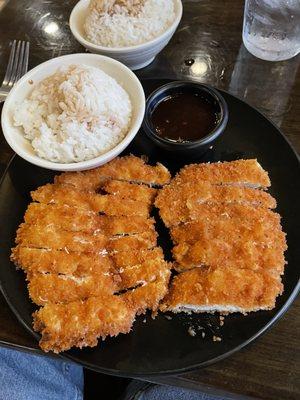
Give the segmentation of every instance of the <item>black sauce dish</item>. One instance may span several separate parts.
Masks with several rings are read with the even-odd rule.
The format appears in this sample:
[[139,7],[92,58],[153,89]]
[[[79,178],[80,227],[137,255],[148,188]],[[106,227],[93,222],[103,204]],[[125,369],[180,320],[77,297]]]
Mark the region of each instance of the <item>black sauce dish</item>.
[[[188,81],[174,81],[160,87],[151,93],[146,102],[145,114],[142,127],[147,136],[159,147],[170,154],[177,155],[195,155],[200,156],[206,153],[225,130],[228,120],[228,107],[222,95],[212,87],[194,82]],[[216,124],[211,132],[209,132],[203,137],[197,140],[179,142],[162,137],[157,131],[152,119],[153,113],[160,104],[174,96],[181,94],[194,94],[213,105],[217,117]]]

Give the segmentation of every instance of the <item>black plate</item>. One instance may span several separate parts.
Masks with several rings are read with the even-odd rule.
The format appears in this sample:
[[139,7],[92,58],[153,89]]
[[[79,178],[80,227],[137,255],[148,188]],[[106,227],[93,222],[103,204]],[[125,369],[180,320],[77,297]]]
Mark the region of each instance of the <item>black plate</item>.
[[[278,200],[278,212],[282,215],[283,230],[287,232],[289,249],[286,255],[288,262],[283,280],[285,288],[283,295],[279,297],[275,310],[252,313],[246,316],[235,314],[226,317],[224,326],[219,327],[218,317],[210,315],[176,315],[169,320],[163,315],[159,315],[154,321],[149,314],[144,324],[144,316],[138,318],[131,333],[107,340],[95,348],[69,351],[63,355],[92,369],[109,374],[131,377],[139,377],[152,375],[177,374],[198,367],[202,367],[227,357],[255,339],[270,327],[288,309],[299,289],[299,265],[300,260],[299,231],[299,201],[300,195],[299,160],[287,141],[276,127],[258,111],[230,94],[222,92],[229,107],[230,116],[226,132],[213,149],[198,161],[234,160],[240,158],[257,158],[264,168],[269,171],[272,182],[271,194]],[[38,339],[38,334],[33,332],[31,314],[34,308],[28,297],[23,273],[17,270],[9,260],[10,250],[14,242],[15,232],[29,201],[29,191],[50,181],[54,175],[51,171],[43,170],[29,164],[16,156],[9,166],[2,180],[0,194],[0,219],[1,223],[0,238],[1,243],[0,266],[1,290],[13,311],[24,326]],[[141,131],[127,151],[137,155],[146,154],[151,162],[161,161],[174,172],[193,159],[173,158],[160,152]],[[143,84],[147,94],[167,80],[146,80]],[[193,338],[187,332],[190,326],[197,328],[203,326],[206,336],[202,338],[201,331]],[[160,232],[164,247],[168,247],[165,232]],[[220,336],[223,340],[217,343],[212,340],[213,335]]]

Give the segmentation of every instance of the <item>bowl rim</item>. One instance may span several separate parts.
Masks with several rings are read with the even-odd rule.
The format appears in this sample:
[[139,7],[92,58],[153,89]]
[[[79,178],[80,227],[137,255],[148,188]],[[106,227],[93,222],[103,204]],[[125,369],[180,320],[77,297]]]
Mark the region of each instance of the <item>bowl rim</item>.
[[183,14],[183,6],[181,0],[171,0],[176,3],[178,7],[178,11],[172,24],[163,32],[158,36],[151,40],[137,45],[132,46],[120,47],[109,47],[97,45],[91,42],[86,39],[80,34],[74,21],[75,17],[82,5],[91,0],[80,0],[74,7],[71,12],[69,19],[69,23],[70,29],[76,40],[84,46],[93,50],[106,52],[113,53],[129,52],[143,49],[154,46],[161,41],[164,37],[166,37],[170,34],[176,29],[180,22]]
[[[228,106],[224,98],[218,90],[209,85],[187,80],[180,80],[176,81],[173,81],[163,85],[156,89],[147,97],[146,102],[145,114],[142,125],[143,129],[150,139],[160,143],[163,145],[177,147],[178,150],[183,149],[194,148],[203,145],[203,146],[209,144],[219,137],[224,131],[228,122],[229,115]],[[202,138],[194,141],[186,142],[176,142],[162,137],[157,134],[150,123],[149,107],[152,100],[160,93],[165,93],[168,89],[184,87],[185,86],[191,86],[199,89],[213,96],[218,101],[222,114],[217,126],[212,131]]]
[[[75,171],[91,169],[99,165],[110,161],[124,150],[129,145],[136,135],[141,127],[145,111],[145,94],[141,83],[135,74],[127,67],[122,63],[112,58],[100,54],[78,53],[74,53],[54,58],[46,61],[36,66],[25,74],[10,91],[4,103],[1,116],[1,123],[3,134],[7,142],[14,151],[14,152],[27,161],[42,168],[59,171]],[[77,57],[89,58],[103,61],[111,64],[115,64],[123,73],[126,78],[131,80],[135,85],[135,90],[143,100],[139,105],[135,123],[131,125],[127,133],[120,143],[108,151],[98,156],[88,160],[68,163],[57,163],[40,157],[36,154],[31,155],[23,147],[18,145],[13,139],[13,135],[10,134],[11,124],[9,121],[9,110],[11,106],[11,102],[17,97],[20,89],[25,82],[34,79],[35,74],[42,69],[58,63],[57,67],[64,65],[64,60],[73,59],[75,64]],[[31,146],[30,141],[24,137]]]

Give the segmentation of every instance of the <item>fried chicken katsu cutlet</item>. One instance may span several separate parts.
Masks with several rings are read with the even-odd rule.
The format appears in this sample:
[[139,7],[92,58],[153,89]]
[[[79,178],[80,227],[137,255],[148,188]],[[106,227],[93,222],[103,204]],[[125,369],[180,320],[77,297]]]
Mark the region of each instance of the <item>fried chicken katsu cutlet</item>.
[[250,159],[244,160],[239,160],[228,162],[207,163],[199,164],[190,164],[181,169],[172,182],[192,182],[197,183],[205,181],[209,182],[212,184],[224,184],[239,185],[255,188],[268,188],[271,184],[268,174],[255,159]]
[[[247,312],[270,309],[275,306],[276,298],[282,291],[281,275],[284,271],[286,243],[279,214],[273,211],[276,207],[276,200],[265,191],[271,184],[268,175],[256,160],[246,160],[209,164],[194,164],[184,167],[171,182],[170,172],[162,165],[150,166],[141,158],[128,156],[119,158],[93,170],[62,174],[56,177],[53,184],[44,185],[31,193],[33,199],[17,232],[16,246],[12,251],[11,260],[26,273],[30,298],[41,308],[34,313],[34,329],[42,334],[40,345],[44,351],[60,352],[74,347],[95,346],[99,339],[129,332],[136,316],[147,311],[200,312]],[[172,251],[174,262],[166,262],[161,248],[157,247],[157,235],[154,218],[150,216],[154,202],[164,223],[168,228],[174,245]],[[171,279],[171,268],[176,270],[177,275]]]
[[49,303],[69,303],[78,300],[83,300],[92,297],[100,296],[105,293],[111,295],[118,292],[118,283],[117,279],[113,280],[115,275],[109,272],[99,272],[96,274],[88,275],[80,277],[71,275],[44,274],[38,273],[26,276],[29,282],[28,287],[29,295],[33,302],[38,305],[45,305]]
[[161,305],[161,309],[177,312],[181,311],[210,312],[246,312],[274,308],[276,297],[282,292],[281,275],[284,271],[285,262],[284,253],[287,248],[285,235],[282,231],[280,216],[271,210],[277,206],[273,197],[259,188],[265,189],[271,185],[267,172],[263,170],[256,160],[238,160],[233,162],[206,164],[195,164],[184,167],[169,184],[159,191],[155,204],[165,225],[170,228],[170,234],[174,244],[172,251],[175,269],[180,273],[173,280],[168,294]]
[[[202,204],[218,205],[223,204],[241,204],[259,206],[272,209],[276,207],[276,200],[269,194],[263,191],[241,186],[220,185],[216,185],[206,182],[197,183],[188,182],[186,183],[172,183],[160,190],[155,202],[155,206],[160,209],[160,215],[167,227],[169,227],[191,219],[198,207]],[[201,215],[201,210],[198,214]]]
[[119,181],[125,181],[133,183],[140,183],[151,186],[162,186],[170,182],[171,177],[170,173],[163,165],[159,163],[155,166],[147,165],[143,159],[135,156],[128,156],[120,158],[116,158],[110,162],[96,169],[74,173],[64,173],[55,178],[55,183],[72,185],[81,190],[96,190],[101,186],[101,182],[106,179],[113,179]]
[[53,204],[49,205],[37,203],[31,203],[28,207],[24,217],[25,223],[35,225],[54,226],[61,229],[73,232],[100,233],[108,236],[127,235],[142,233],[146,231],[154,231],[154,224],[155,222],[153,218],[147,218],[135,215],[129,217],[125,216],[109,216],[87,211],[64,205],[57,205]]
[[217,311],[223,313],[237,312],[246,313],[252,311],[272,309],[275,305],[275,299],[282,292],[283,288],[280,277],[264,271],[257,272],[249,270],[245,270],[232,267],[221,267],[199,268],[184,272],[178,275],[173,279],[170,289],[161,306],[161,311],[186,312],[213,312]]
[[21,224],[17,232],[16,243],[25,246],[34,248],[49,249],[84,252],[89,253],[107,253],[119,251],[130,251],[133,249],[137,250],[147,248],[152,248],[156,246],[156,240],[157,234],[154,230],[146,231],[142,233],[129,236],[121,236],[109,237],[100,233],[92,234],[81,232],[72,232],[63,230],[54,226],[35,225]]
[[281,228],[279,215],[266,209],[237,204],[219,205],[211,208],[203,204],[201,216],[195,221],[191,221],[171,228],[170,233],[175,246],[173,250],[173,256],[177,263],[176,267],[179,271],[205,265],[210,265],[214,263],[226,266],[234,265],[242,268],[272,270],[283,273],[285,262],[283,253],[286,249],[286,240]]
[[42,334],[40,345],[46,351],[60,352],[75,346],[95,346],[99,338],[125,333],[130,330],[136,314],[144,313],[147,309],[156,310],[160,300],[167,294],[171,265],[165,262],[161,248],[156,247],[157,234],[154,227],[155,221],[149,216],[157,191],[153,186],[161,186],[170,181],[170,173],[160,164],[153,166],[147,165],[144,160],[131,156],[114,160],[98,169],[77,173],[66,173],[55,178],[55,183],[44,185],[31,193],[34,203],[30,204],[24,217],[25,221],[18,229],[16,240],[17,246],[12,250],[11,260],[26,273],[30,298],[38,305],[44,306],[34,314],[34,328]]
[[121,333],[125,334],[130,331],[135,318],[135,310],[129,306],[125,300],[120,296],[106,295],[102,295],[98,297],[91,297],[84,301],[77,301],[66,304],[55,304],[49,303],[34,313],[34,329],[41,333],[40,347],[45,351],[53,351],[57,353],[67,350],[75,346],[80,348],[88,346],[93,347],[97,345],[99,338],[105,339],[108,336],[116,336]]
[[128,216],[137,215],[146,218],[149,216],[150,208],[150,204],[145,202],[128,199],[123,199],[116,195],[100,195],[93,192],[83,192],[73,188],[70,186],[62,185],[48,184],[39,188],[31,194],[33,200],[45,204],[55,204],[66,205],[80,209],[112,216]]
[[[27,275],[29,294],[34,303],[41,305],[49,303],[67,303],[77,300],[83,300],[87,298],[101,295],[102,293],[117,294],[129,289],[135,289],[141,286],[145,287],[142,292],[147,298],[148,304],[150,308],[154,308],[167,291],[170,272],[170,267],[161,256],[147,260],[139,264],[127,264],[126,267],[120,267],[107,257],[105,258],[110,261],[106,263],[100,262],[95,267],[91,262],[96,258],[92,256],[90,262],[91,268],[85,272],[82,268],[72,273],[43,273],[33,270],[27,271]],[[127,298],[130,300],[134,291],[127,292]],[[153,291],[153,287],[157,288],[156,294],[152,295]],[[162,278],[165,277],[164,282],[164,286],[162,289]],[[141,294],[138,300],[143,301]],[[153,283],[155,285],[147,285]],[[162,294],[159,293],[163,290]]]

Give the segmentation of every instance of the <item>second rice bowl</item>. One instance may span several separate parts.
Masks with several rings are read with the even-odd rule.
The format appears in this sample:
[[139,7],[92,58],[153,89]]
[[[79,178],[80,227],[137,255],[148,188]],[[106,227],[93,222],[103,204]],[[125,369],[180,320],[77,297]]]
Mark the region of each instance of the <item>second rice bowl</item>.
[[175,17],[171,24],[163,33],[151,40],[141,44],[123,47],[113,47],[101,46],[93,43],[87,39],[84,27],[85,21],[89,13],[89,6],[90,0],[80,0],[75,6],[70,16],[70,28],[76,40],[91,52],[108,56],[113,58],[123,63],[133,70],[140,69],[150,64],[158,53],[166,46],[172,37],[181,19],[183,10],[182,4],[181,0],[173,0]]

